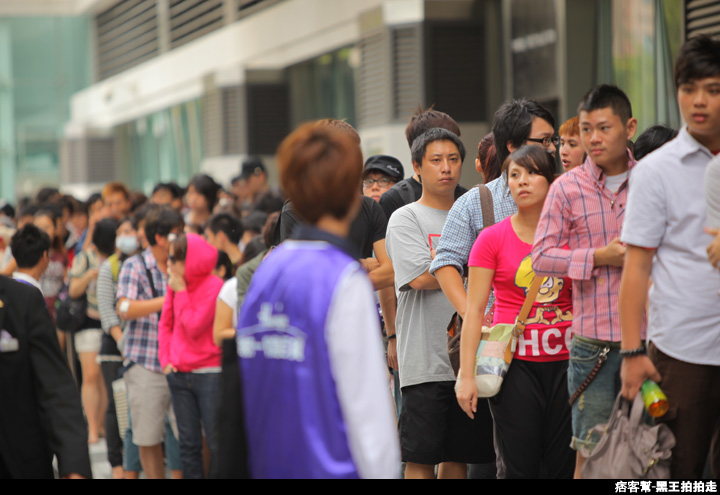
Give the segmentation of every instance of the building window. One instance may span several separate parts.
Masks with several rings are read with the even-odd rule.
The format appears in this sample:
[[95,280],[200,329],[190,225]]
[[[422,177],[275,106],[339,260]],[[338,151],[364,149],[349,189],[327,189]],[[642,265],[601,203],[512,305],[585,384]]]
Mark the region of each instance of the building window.
[[345,47],[305,62],[289,67],[287,71],[290,88],[291,122],[293,128],[303,122],[325,118],[335,118],[344,120],[356,127],[355,84],[355,70],[358,64],[358,55],[355,47]]
[[202,145],[202,115],[201,102],[199,99],[169,108],[115,128],[116,159],[119,167],[129,173],[129,185],[148,194],[157,182],[173,181],[182,184],[188,182],[191,176],[198,172],[203,158]]
[[633,106],[633,114],[638,120],[638,134],[658,122],[678,129],[681,125],[672,73],[676,55],[683,40],[682,29],[684,4],[682,0],[642,0],[630,2],[619,0],[603,0],[601,4],[600,29],[612,35],[602,37],[611,41],[611,47],[599,45],[599,49],[604,52],[598,70],[600,82],[613,83],[626,92]]
[[523,97],[532,99],[541,103],[556,117],[559,113],[559,105],[557,61],[557,43],[558,39],[555,4],[554,0],[512,0],[510,27],[511,31],[510,50],[512,57],[512,95],[517,98]]

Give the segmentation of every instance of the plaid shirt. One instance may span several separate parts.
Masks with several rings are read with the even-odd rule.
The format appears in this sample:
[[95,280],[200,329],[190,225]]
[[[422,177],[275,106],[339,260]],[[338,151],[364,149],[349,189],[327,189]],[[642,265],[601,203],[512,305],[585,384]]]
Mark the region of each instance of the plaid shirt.
[[[620,342],[621,332],[618,307],[622,267],[602,266],[594,268],[594,254],[596,249],[608,245],[613,239],[620,237],[628,195],[628,180],[624,182],[616,194],[604,186],[606,175],[589,157],[583,165],[560,176],[550,187],[536,232],[532,254],[533,268],[536,273],[548,276],[568,276],[573,279],[573,334],[603,341]],[[630,175],[636,163],[628,150]],[[643,324],[643,340],[645,337],[645,324]],[[567,245],[570,249],[562,249]]]
[[[149,282],[145,268],[139,256],[143,256],[146,266],[150,270],[158,296],[164,296],[166,292],[167,280],[165,275],[159,269],[156,261],[149,248],[138,255],[133,256],[124,262],[119,274],[117,292],[117,300],[124,298],[131,300],[149,300],[153,298],[152,288]],[[158,373],[162,372],[158,357],[158,330],[159,316],[157,312],[151,315],[133,320],[127,320],[127,333],[123,354],[126,359],[142,366],[150,371]]]
[[[462,275],[473,245],[483,227],[482,210],[480,196],[477,188],[473,188],[456,200],[448,214],[436,252],[436,256],[432,262],[429,270],[431,274],[440,268],[450,265],[455,266]],[[492,194],[495,220],[496,224],[518,211],[504,176],[504,175],[486,185]]]

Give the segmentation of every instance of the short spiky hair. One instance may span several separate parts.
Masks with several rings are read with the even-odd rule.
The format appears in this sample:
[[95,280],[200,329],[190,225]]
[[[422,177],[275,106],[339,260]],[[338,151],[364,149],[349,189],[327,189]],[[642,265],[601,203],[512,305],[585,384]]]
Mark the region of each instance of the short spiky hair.
[[171,207],[163,205],[150,205],[145,216],[145,235],[150,246],[155,246],[157,242],[156,235],[163,237],[167,237],[173,229],[182,229],[184,224],[182,217],[174,210]]
[[455,120],[447,114],[433,109],[433,106],[424,111],[420,105],[411,117],[405,132],[408,144],[411,148],[415,139],[427,131],[434,128],[443,128],[453,133],[458,137],[461,135],[459,126]]
[[228,240],[234,244],[238,244],[243,235],[244,231],[243,225],[240,219],[227,213],[219,213],[212,216],[204,227],[216,234],[221,231],[227,236]]
[[35,267],[41,260],[45,252],[49,251],[51,244],[51,240],[47,234],[31,223],[28,223],[14,234],[11,239],[10,246],[14,257],[19,268],[27,269]]
[[425,155],[428,144],[436,141],[445,140],[453,142],[456,146],[461,157],[461,162],[464,161],[466,153],[465,147],[459,137],[452,132],[442,128],[433,128],[419,136],[413,143],[411,149],[411,153],[413,162],[421,166],[423,158]]
[[507,145],[511,144],[516,149],[524,145],[531,133],[533,119],[538,118],[546,121],[551,127],[555,128],[555,120],[550,112],[536,101],[522,98],[508,101],[499,107],[494,116],[492,131],[494,137],[497,161],[497,169],[499,170],[509,154]]
[[632,109],[630,101],[626,94],[617,86],[605,84],[601,84],[588,91],[579,104],[577,113],[579,117],[581,112],[590,112],[606,108],[611,108],[615,114],[619,116],[624,125],[627,121],[632,118]]
[[693,80],[720,76],[720,41],[704,35],[692,39],[683,44],[677,56],[674,73],[674,80],[677,89],[682,84],[687,83]]

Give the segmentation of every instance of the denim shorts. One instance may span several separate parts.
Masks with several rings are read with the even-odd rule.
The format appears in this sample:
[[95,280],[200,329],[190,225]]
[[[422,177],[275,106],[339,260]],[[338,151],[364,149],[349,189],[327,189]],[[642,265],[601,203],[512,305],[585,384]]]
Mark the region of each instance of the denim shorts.
[[596,425],[608,422],[617,396],[621,389],[620,369],[621,363],[621,358],[619,354],[620,342],[609,342],[590,339],[576,335],[572,337],[568,371],[568,388],[570,398],[587,378],[597,362],[600,355],[605,349],[609,349],[607,359],[595,378],[591,383],[572,405],[572,427],[573,435],[571,447],[576,450],[586,448],[591,451],[599,440],[599,436],[593,436],[589,433]]

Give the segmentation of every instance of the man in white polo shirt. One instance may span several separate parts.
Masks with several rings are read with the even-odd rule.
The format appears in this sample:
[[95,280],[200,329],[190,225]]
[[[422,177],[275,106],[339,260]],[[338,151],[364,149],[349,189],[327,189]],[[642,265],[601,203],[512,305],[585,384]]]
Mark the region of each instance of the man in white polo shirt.
[[[720,324],[720,279],[708,260],[706,249],[713,237],[704,230],[707,225],[707,211],[703,190],[707,164],[720,150],[720,41],[698,36],[681,47],[675,69],[675,80],[680,110],[687,124],[676,138],[642,160],[633,173],[621,240],[628,245],[620,291],[620,314],[622,330],[622,365],[623,397],[633,399],[647,378],[658,381],[668,398],[671,408],[661,420],[669,425],[678,441],[673,451],[671,470],[672,478],[700,478],[712,440],[713,451],[711,465],[713,478],[720,475]],[[646,357],[640,337],[640,327],[647,299],[647,288],[651,278],[652,282],[649,296],[648,353]]]
[[709,261],[713,267],[720,269],[720,154],[717,154],[715,158],[708,164],[705,180],[705,196],[708,212],[708,229],[705,231],[716,237],[714,241],[709,245],[707,249]]

